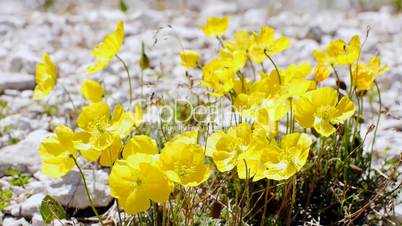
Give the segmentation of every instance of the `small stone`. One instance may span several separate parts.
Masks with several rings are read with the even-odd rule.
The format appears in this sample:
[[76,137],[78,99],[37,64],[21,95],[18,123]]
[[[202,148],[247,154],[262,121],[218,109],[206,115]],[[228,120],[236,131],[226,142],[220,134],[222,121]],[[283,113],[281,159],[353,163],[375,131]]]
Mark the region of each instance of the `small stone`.
[[0,149],[1,156],[0,161],[0,177],[4,175],[5,170],[10,168],[14,168],[24,173],[30,173],[32,174],[39,170],[41,161],[38,153],[38,149],[41,141],[45,138],[51,135],[48,131],[42,130],[36,130],[28,135],[26,138],[17,144],[4,147],[5,148]]
[[[54,197],[64,206],[74,208],[83,209],[91,206],[87,198],[86,192],[79,172],[73,169],[70,173],[63,177],[58,179],[53,179],[49,182],[48,193]],[[92,197],[97,197],[93,199],[95,207],[104,207],[109,205],[112,200],[110,193],[110,189],[108,185],[108,175],[106,172],[98,170],[95,171],[91,170],[83,170],[85,176],[87,181],[88,187]]]
[[46,225],[43,220],[41,215],[39,213],[35,213],[32,218],[32,226],[44,226]]
[[21,204],[21,215],[25,217],[30,217],[36,213],[40,212],[39,211],[39,207],[42,201],[46,194],[40,193],[33,195]]
[[39,63],[39,58],[26,48],[27,49],[21,49],[13,53],[9,62],[9,71],[13,72],[17,72],[24,71],[28,73],[33,74],[35,73],[35,65],[38,61]]
[[21,90],[32,89],[35,87],[35,83],[34,76],[32,75],[21,73],[2,72],[0,76],[0,92],[2,92],[6,89],[12,89]]
[[10,217],[8,217],[4,219],[3,224],[3,225],[8,226],[29,226],[32,225],[28,223],[25,219],[26,218],[21,218],[17,220],[17,219]]

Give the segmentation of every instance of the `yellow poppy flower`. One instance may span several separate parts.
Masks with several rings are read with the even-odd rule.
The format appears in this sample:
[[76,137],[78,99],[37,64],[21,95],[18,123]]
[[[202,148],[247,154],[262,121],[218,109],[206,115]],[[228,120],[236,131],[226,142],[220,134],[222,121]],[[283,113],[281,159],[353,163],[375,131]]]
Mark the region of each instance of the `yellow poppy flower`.
[[160,169],[158,166],[157,160],[154,156],[140,153],[136,153],[123,160],[118,160],[112,168],[109,178],[109,182],[112,196],[118,199],[120,205],[126,213],[133,215],[140,212],[146,211],[150,206],[150,201],[161,203],[167,201],[172,190],[172,187],[164,173]]
[[206,36],[213,37],[222,36],[226,31],[228,26],[229,18],[230,17],[226,16],[224,17],[211,17],[207,18],[206,25],[200,25],[200,27]]
[[373,85],[376,78],[380,75],[384,74],[388,69],[388,65],[386,63],[385,65],[381,65],[381,61],[379,57],[375,56],[376,57],[371,58],[368,64],[365,64],[360,62],[355,66],[353,67],[352,71],[352,75],[353,83],[356,87],[356,89],[360,91],[367,90],[371,89]]
[[235,127],[230,127],[226,133],[222,135],[215,145],[215,149],[212,153],[212,158],[217,168],[220,172],[224,172],[232,170],[237,164],[239,154],[247,150],[250,144],[252,135],[252,131],[250,125],[247,123],[243,123]]
[[170,180],[176,183],[180,184],[184,186],[197,186],[207,180],[210,174],[210,166],[205,162],[205,158],[204,151],[202,147],[196,144],[187,143],[179,142],[182,140],[180,139],[175,142],[169,142],[162,150],[160,156],[160,162],[161,168],[166,174]]
[[234,33],[235,39],[233,40],[226,40],[223,45],[223,47],[219,52],[220,58],[224,63],[226,68],[227,67],[233,68],[234,71],[239,71],[245,66],[247,59],[247,53],[250,45],[252,41],[252,37],[248,32],[244,31],[238,31]]
[[171,143],[175,143],[192,144],[197,144],[198,140],[198,130],[196,129],[194,130],[193,130],[181,133],[182,134],[177,135],[166,143],[165,146]]
[[85,79],[82,84],[80,89],[82,94],[85,98],[91,102],[100,102],[102,99],[104,95],[104,89],[102,85],[96,81],[92,80]]
[[318,82],[322,81],[329,77],[332,71],[329,65],[321,64],[320,63],[315,66],[314,71],[315,80]]
[[121,140],[128,136],[135,128],[135,117],[134,113],[125,111],[121,105],[116,106],[112,116],[110,114],[109,106],[103,102],[96,102],[84,107],[77,120],[77,124],[83,131],[76,143],[86,159],[90,161],[97,161],[100,157],[100,163],[105,166],[109,166],[109,163],[115,161],[118,157],[121,151]]
[[279,38],[275,39],[275,30],[270,27],[262,27],[259,34],[254,33],[254,42],[250,45],[249,56],[252,61],[259,64],[263,62],[267,57],[266,55],[272,56],[276,54],[281,52],[286,49],[290,46],[290,39],[284,36],[280,36]]
[[253,181],[257,181],[264,178],[275,180],[285,180],[291,177],[297,173],[305,165],[307,160],[310,147],[312,143],[311,138],[306,134],[298,133],[286,134],[282,139],[280,147],[273,143],[260,150],[259,160],[256,171]]
[[295,105],[295,117],[300,126],[304,128],[314,128],[320,135],[327,137],[336,131],[334,125],[341,123],[352,116],[355,111],[355,105],[348,97],[344,96],[338,102],[338,95],[336,90],[332,88],[319,88],[319,89],[310,91],[298,99]]
[[73,160],[71,156],[77,157],[77,151],[74,146],[73,142],[74,134],[72,130],[67,127],[63,125],[58,125],[55,130],[55,136],[51,136],[44,139],[41,143],[39,149],[39,154],[42,160],[41,171],[46,175],[53,178],[58,178],[67,174],[75,165]]
[[348,45],[344,40],[340,39],[332,41],[329,43],[325,51],[319,50],[315,50],[313,53],[315,58],[317,62],[326,65],[346,65],[353,64],[357,60],[360,53],[360,37],[356,35],[351,38]]
[[257,115],[254,124],[255,122],[255,129],[258,130],[264,131],[265,136],[271,138],[275,137],[278,133],[279,129],[278,125],[278,121],[276,121],[272,120],[268,113],[267,109],[262,108],[257,111]]
[[200,84],[205,87],[211,88],[213,92],[208,92],[210,95],[218,97],[224,96],[226,94],[231,91],[234,85],[235,75],[235,70],[231,67],[227,67],[221,59],[217,58],[206,64],[203,68],[203,79]]
[[126,159],[131,155],[137,153],[152,154],[150,155],[157,154],[158,154],[158,148],[156,143],[151,137],[144,135],[137,135],[135,136],[134,136],[128,141],[124,147],[123,152],[123,158]]
[[36,81],[36,86],[34,90],[33,97],[34,100],[38,100],[42,99],[46,96],[53,90],[56,83],[57,74],[57,70],[56,66],[53,62],[49,55],[45,53],[45,54],[42,55],[42,62],[37,64],[36,67],[36,73],[35,77]]
[[198,52],[190,50],[184,50],[179,53],[182,64],[183,67],[188,68],[194,68],[199,66],[200,64],[200,55]]
[[124,36],[125,35],[123,22],[119,21],[117,25],[116,30],[112,33],[106,36],[103,41],[98,44],[92,51],[92,56],[96,59],[96,63],[92,65],[87,68],[87,74],[93,74],[102,70],[108,66],[110,61],[119,51],[123,42]]
[[112,166],[117,159],[119,159],[120,155],[123,145],[121,138],[117,136],[106,137],[105,139],[111,139],[111,141],[107,140],[108,141],[102,141],[103,136],[93,136],[89,133],[81,131],[82,132],[77,132],[74,138],[74,143],[75,147],[79,150],[82,156],[89,161],[98,162],[102,166],[108,167]]

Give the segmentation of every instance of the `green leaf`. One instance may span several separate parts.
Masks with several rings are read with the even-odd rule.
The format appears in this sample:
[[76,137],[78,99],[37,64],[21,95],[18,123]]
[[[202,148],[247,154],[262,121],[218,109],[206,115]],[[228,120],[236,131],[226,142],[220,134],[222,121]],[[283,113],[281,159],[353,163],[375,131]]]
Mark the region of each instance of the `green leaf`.
[[54,198],[51,196],[47,195],[42,201],[42,202],[39,208],[43,220],[46,224],[50,224],[54,219],[64,219],[66,215],[65,211],[61,204]]
[[122,12],[126,12],[128,9],[128,7],[124,0],[120,0],[120,4],[118,5],[120,5],[120,9]]

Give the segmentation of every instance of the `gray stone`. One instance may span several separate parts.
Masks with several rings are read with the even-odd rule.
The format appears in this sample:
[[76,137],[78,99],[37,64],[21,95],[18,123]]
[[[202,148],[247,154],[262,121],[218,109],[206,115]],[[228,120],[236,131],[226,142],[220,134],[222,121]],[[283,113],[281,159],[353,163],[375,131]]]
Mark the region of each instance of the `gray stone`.
[[20,115],[10,115],[10,116],[3,118],[5,119],[0,120],[0,128],[8,127],[9,126],[13,129],[29,130],[33,129],[31,127],[31,123],[29,118],[24,117]]
[[3,176],[5,170],[11,168],[11,167],[25,173],[30,173],[32,174],[39,170],[41,161],[38,153],[38,149],[41,141],[48,136],[51,135],[48,131],[42,130],[36,130],[28,135],[26,138],[17,144],[4,147],[5,148],[0,149],[1,158],[0,159],[0,176]]
[[30,51],[26,47],[23,49],[21,49],[17,51],[10,57],[9,66],[9,71],[13,72],[17,72],[24,71],[31,74],[35,73],[35,65],[38,61],[39,63],[39,58]]
[[26,74],[22,73],[16,73],[6,72],[8,73],[3,72],[0,76],[0,92],[4,91],[6,89],[13,89],[20,90],[33,89],[35,86],[35,80],[33,75]]
[[[90,206],[80,174],[77,170],[70,171],[70,173],[63,177],[58,179],[52,179],[48,186],[48,193],[54,197],[58,200],[65,206],[80,209],[86,208]],[[85,175],[90,193],[96,207],[104,207],[110,204],[112,200],[110,193],[110,189],[108,185],[108,175],[106,172],[98,170],[83,170]]]
[[43,220],[41,215],[39,213],[35,213],[32,218],[32,226],[44,226],[46,225]]
[[25,217],[30,217],[34,214],[39,212],[39,207],[42,201],[46,194],[40,193],[37,194],[33,195],[21,204],[21,215]]
[[16,219],[11,217],[8,217],[3,220],[3,225],[8,226],[29,226],[32,225],[28,223],[25,219],[25,218]]

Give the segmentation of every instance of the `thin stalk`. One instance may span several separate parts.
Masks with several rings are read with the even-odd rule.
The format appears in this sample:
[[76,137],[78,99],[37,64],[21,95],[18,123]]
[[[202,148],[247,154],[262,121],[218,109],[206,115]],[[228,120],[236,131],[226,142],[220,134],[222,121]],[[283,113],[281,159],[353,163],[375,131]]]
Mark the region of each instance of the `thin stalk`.
[[143,76],[144,73],[142,68],[140,71],[140,88],[141,96],[141,100],[143,100],[144,94],[143,85],[144,87]]
[[352,69],[352,65],[349,66],[350,80],[350,85],[348,93],[348,97],[351,98],[352,98],[354,83]]
[[133,100],[133,91],[132,82],[128,67],[124,60],[118,55],[117,54],[115,55],[117,59],[121,62],[127,74],[127,78],[128,78],[129,85],[130,105],[131,107]]
[[75,157],[71,155],[70,157],[72,158],[79,171],[83,181],[85,190],[86,192],[87,197],[90,203],[91,207],[93,211],[97,217],[99,221],[99,223],[103,226],[104,226],[102,219],[98,213],[94,205],[94,203],[90,195],[88,187],[85,176],[82,170],[77,162],[76,158]]
[[374,82],[376,89],[378,97],[379,105],[378,114],[375,128],[372,142],[372,146],[370,156],[370,169],[371,167],[371,162],[372,154],[373,152],[376,139],[377,132],[378,128],[381,118],[382,104],[381,91],[376,81],[374,81]]
[[223,47],[224,47],[224,43],[222,37],[218,36],[216,36],[216,38],[218,41],[220,46]]
[[340,93],[338,83],[340,80],[339,75],[333,64],[331,64],[331,66],[333,70],[337,80],[336,83],[336,88],[339,95]]
[[279,70],[277,66],[271,57],[268,55],[266,50],[264,50],[264,53],[271,62],[273,65],[277,73],[279,84],[281,84],[281,78]]
[[120,225],[123,225],[123,223],[120,211],[119,204],[118,200],[116,199],[115,198],[116,204],[118,215]]
[[153,217],[153,224],[154,226],[158,226],[158,205],[157,203],[153,203],[153,209],[152,207],[153,211],[153,215],[152,213]]
[[257,80],[256,79],[256,70],[254,65],[250,59],[248,57],[248,61],[251,67],[253,75],[253,81]]
[[261,221],[261,222],[260,226],[264,226],[265,224],[265,216],[268,203],[269,194],[270,192],[270,182],[267,178],[267,181],[265,195],[263,210]]
[[61,86],[66,94],[67,94],[67,96],[69,100],[72,105],[73,109],[74,112],[78,112],[78,110],[76,106],[73,101],[72,97],[70,93],[65,87],[66,86],[62,85]]
[[293,133],[294,131],[294,123],[295,125],[294,120],[293,107],[293,103],[292,98],[289,99],[290,105],[290,126],[289,124],[290,128],[290,133]]

